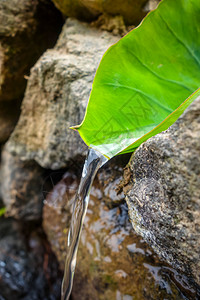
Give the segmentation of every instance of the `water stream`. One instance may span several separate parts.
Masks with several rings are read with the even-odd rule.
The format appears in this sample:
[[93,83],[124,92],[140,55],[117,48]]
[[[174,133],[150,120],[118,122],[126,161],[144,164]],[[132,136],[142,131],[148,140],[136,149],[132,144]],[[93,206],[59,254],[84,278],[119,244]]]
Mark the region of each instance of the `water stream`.
[[89,198],[90,188],[97,172],[99,168],[105,164],[108,159],[104,156],[98,152],[92,149],[90,149],[84,165],[81,179],[78,191],[77,191],[74,203],[72,218],[68,235],[67,248],[67,253],[65,267],[64,275],[62,284],[61,295],[61,300],[68,300],[70,296],[72,288],[77,256],[78,247],[82,228],[88,205]]

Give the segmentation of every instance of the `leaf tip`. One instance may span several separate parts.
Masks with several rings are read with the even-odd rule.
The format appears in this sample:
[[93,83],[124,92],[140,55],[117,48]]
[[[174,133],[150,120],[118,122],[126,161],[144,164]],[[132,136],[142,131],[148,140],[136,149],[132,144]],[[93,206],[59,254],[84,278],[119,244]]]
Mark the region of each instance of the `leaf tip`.
[[76,126],[71,126],[68,128],[76,131],[78,131],[78,128],[81,126],[77,125],[74,125]]

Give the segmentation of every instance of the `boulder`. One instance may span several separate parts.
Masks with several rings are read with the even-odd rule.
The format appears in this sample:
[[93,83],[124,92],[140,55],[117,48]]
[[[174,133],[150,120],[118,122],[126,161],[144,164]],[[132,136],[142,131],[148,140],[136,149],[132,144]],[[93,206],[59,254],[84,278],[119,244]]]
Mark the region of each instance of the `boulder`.
[[[135,234],[129,221],[127,207],[124,200],[124,196],[122,192],[117,192],[116,188],[121,180],[123,172],[122,168],[123,164],[118,165],[120,158],[116,161],[110,162],[100,170],[92,187],[89,205],[84,224],[79,246],[76,270],[74,280],[74,284],[72,292],[72,299],[91,300],[102,300],[161,299],[182,299],[181,284],[181,278],[173,269],[159,261],[158,258],[141,238]],[[53,250],[60,264],[60,268],[64,270],[66,251],[67,234],[71,219],[71,212],[73,200],[79,183],[79,178],[75,172],[67,171],[60,182],[51,191],[50,189],[45,201],[43,213],[43,226]],[[187,290],[192,289],[187,281],[184,277],[184,283]],[[174,276],[179,279],[179,283],[174,280]]]
[[40,220],[42,216],[43,199],[42,188],[44,180],[45,171],[34,161],[23,161],[18,157],[13,155],[4,148],[2,155],[2,159],[0,172],[1,190],[1,196],[6,207],[6,212],[7,216],[13,216],[17,219],[25,220],[27,221]]
[[151,245],[157,254],[163,259],[169,263],[176,269],[186,274],[190,277],[200,286],[200,187],[200,97],[198,97],[189,107],[181,117],[166,131],[151,138],[140,146],[133,155],[128,165],[124,175],[126,184],[124,191],[126,195],[126,199],[129,209],[129,213],[132,225],[136,232],[141,235],[146,242]]
[[63,22],[61,13],[57,10],[51,2],[47,0],[7,0],[5,1],[0,1],[0,85],[0,120],[1,124],[0,135],[0,143],[5,141],[7,139],[15,124],[19,115],[19,109],[26,83],[25,75],[29,75],[29,70],[40,56],[47,48],[52,47],[55,43]]
[[55,48],[46,52],[31,70],[31,72],[22,106],[22,112],[18,123],[7,145],[9,152],[16,154],[24,160],[35,160],[41,167],[52,169],[59,169],[65,167],[71,159],[77,159],[85,154],[86,147],[78,133],[68,128],[80,123],[84,116],[85,110],[90,93],[95,72],[97,68],[102,56],[109,46],[116,42],[119,38],[114,36],[107,32],[103,32],[78,21],[67,19]]
[[104,13],[112,15],[122,15],[127,25],[128,24],[138,24],[142,19],[146,13],[143,8],[148,1],[146,0],[117,0],[114,2],[111,0],[63,0],[53,0],[56,6],[61,10],[64,15],[77,18],[81,20],[89,21],[93,20],[99,16],[100,14]]

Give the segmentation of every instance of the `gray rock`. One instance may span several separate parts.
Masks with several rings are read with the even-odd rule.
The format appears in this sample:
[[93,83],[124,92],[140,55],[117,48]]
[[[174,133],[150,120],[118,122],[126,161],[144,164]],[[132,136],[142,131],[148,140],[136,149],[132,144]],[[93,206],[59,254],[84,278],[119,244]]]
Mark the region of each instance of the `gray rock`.
[[6,207],[6,214],[9,216],[13,216],[17,219],[25,220],[27,221],[40,220],[42,216],[42,208],[43,204],[42,191],[44,170],[34,161],[23,161],[18,157],[11,154],[5,149],[2,154],[1,170],[0,174],[1,182],[1,194],[4,204]]
[[20,112],[20,103],[22,99],[26,84],[24,76],[29,74],[29,70],[40,56],[47,48],[52,47],[55,43],[63,22],[61,13],[57,10],[51,2],[47,0],[7,0],[5,1],[0,1],[0,125],[0,143],[5,142],[8,138],[16,123]]
[[193,278],[197,284],[200,284],[200,133],[200,96],[195,101],[178,120],[175,124],[171,126],[168,130],[150,139],[139,147],[132,156],[125,174],[127,185],[124,190],[126,194],[126,200],[128,204],[131,221],[135,231],[141,235],[165,261],[169,262],[173,267],[185,273]]
[[148,1],[145,5],[143,9],[144,9],[144,11],[148,12],[152,10],[156,9],[160,1],[161,0],[148,0]]
[[111,44],[117,42],[118,38],[108,33],[89,27],[89,25],[81,23],[75,20],[68,19],[63,29],[57,44],[53,50],[49,50],[43,55],[32,69],[22,106],[22,112],[18,123],[7,145],[9,152],[16,153],[22,160],[30,160],[34,159],[40,165],[45,168],[58,169],[66,166],[71,158],[75,159],[79,156],[85,154],[86,147],[77,133],[68,127],[78,124],[82,121],[92,85],[94,75],[103,54]]

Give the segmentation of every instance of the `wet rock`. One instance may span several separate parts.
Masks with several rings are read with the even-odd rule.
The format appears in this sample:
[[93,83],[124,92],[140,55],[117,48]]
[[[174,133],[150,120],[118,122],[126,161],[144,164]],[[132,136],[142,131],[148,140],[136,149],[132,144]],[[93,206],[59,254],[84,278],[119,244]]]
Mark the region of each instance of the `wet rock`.
[[11,138],[8,143],[9,151],[15,153],[24,160],[36,160],[43,168],[58,169],[64,167],[68,164],[70,159],[76,159],[85,154],[86,147],[76,131],[69,129],[70,126],[78,124],[82,121],[91,89],[94,76],[102,55],[110,45],[116,42],[119,39],[108,33],[92,28],[88,25],[77,21],[68,19],[57,43],[53,50],[48,50],[40,59],[32,69],[25,96],[22,106],[22,112],[19,121]]
[[37,220],[41,219],[42,215],[43,198],[42,197],[42,187],[44,179],[43,176],[45,172],[36,162],[32,161],[25,162],[18,157],[13,155],[4,149],[2,156],[1,168],[0,172],[1,184],[1,193],[4,204],[6,208],[7,215],[12,216],[18,219],[30,221],[33,220]]
[[46,49],[53,46],[60,31],[62,24],[62,17],[60,13],[50,1],[44,0],[20,0],[7,0],[5,1],[0,1],[0,120],[1,124],[0,133],[0,142],[4,142],[8,138],[10,133],[13,129],[19,115],[19,108],[21,99],[25,88],[26,82],[24,76],[29,74],[29,69]]
[[81,20],[91,21],[98,17],[100,14],[105,13],[112,15],[122,15],[124,19],[127,24],[138,24],[145,15],[143,8],[147,1],[148,0],[116,0],[114,4],[112,0],[72,0],[74,1],[67,0],[63,1],[59,0],[52,0],[55,4],[66,16],[75,17]]
[[138,148],[131,158],[125,177],[128,177],[126,189],[126,199],[129,209],[129,213],[133,227],[153,248],[158,254],[162,258],[178,270],[183,272],[195,280],[196,283],[200,284],[200,200],[200,124],[200,96],[185,112],[174,125],[173,125],[166,131],[150,139]]
[[[195,299],[195,292],[185,278],[185,291],[181,292],[179,289],[182,280],[179,276],[173,269],[159,261],[157,257],[142,239],[135,235],[128,218],[128,210],[124,200],[123,193],[117,194],[115,189],[122,177],[122,167],[116,168],[116,164],[112,164],[103,168],[98,174],[91,191],[90,201],[81,237],[76,270],[72,295],[72,299],[90,300],[143,299],[182,299],[187,293]],[[68,171],[61,180],[47,196],[44,207],[43,221],[43,225],[53,250],[59,260],[61,269],[63,270],[65,261],[67,235],[71,217],[71,210],[74,197],[79,181],[74,173]],[[175,277],[179,280],[179,287],[177,287]]]
[[58,265],[56,260],[50,249],[49,245],[45,238],[44,234],[38,230],[32,232],[26,237],[24,233],[27,231],[27,225],[18,223],[11,218],[7,219],[0,217],[0,249],[1,247],[0,256],[0,299],[30,300],[56,300],[60,299],[60,291],[61,275],[58,269]]

